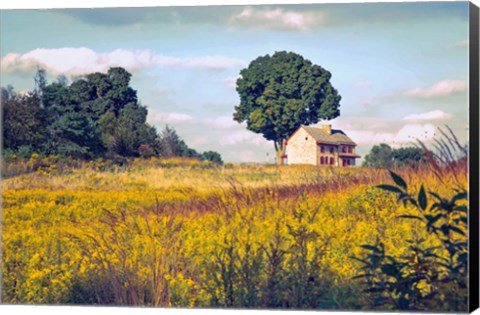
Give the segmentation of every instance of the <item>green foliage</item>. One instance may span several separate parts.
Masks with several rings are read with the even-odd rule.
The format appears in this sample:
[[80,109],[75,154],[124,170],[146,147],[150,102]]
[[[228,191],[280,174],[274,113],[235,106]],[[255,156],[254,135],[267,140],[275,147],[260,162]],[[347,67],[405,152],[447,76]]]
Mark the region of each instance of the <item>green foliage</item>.
[[203,160],[211,161],[221,165],[223,164],[223,161],[220,154],[218,152],[212,151],[205,151],[207,152],[203,152],[201,156]]
[[396,185],[379,185],[378,188],[396,194],[398,202],[402,202],[405,207],[412,206],[417,210],[418,215],[399,215],[399,219],[416,220],[422,222],[428,234],[435,236],[440,245],[436,247],[427,246],[424,239],[416,240],[409,240],[408,254],[401,257],[394,257],[386,254],[384,247],[384,243],[378,239],[376,244],[361,246],[368,252],[362,257],[352,257],[362,263],[362,273],[354,278],[362,279],[362,284],[366,287],[365,291],[372,295],[372,306],[389,309],[412,310],[419,310],[466,311],[468,306],[468,295],[467,291],[468,279],[468,247],[466,239],[467,235],[468,199],[467,191],[455,189],[452,198],[446,198],[430,191],[431,201],[428,196],[423,185],[416,194],[409,192],[407,183],[397,174],[390,172],[391,177]]
[[16,94],[14,91],[14,87],[8,84],[6,88],[2,87],[0,87],[0,101],[2,104],[15,96]]
[[214,151],[207,151],[201,154],[195,150],[189,147],[181,138],[173,127],[166,125],[162,131],[159,137],[159,148],[160,156],[165,158],[178,157],[195,158],[199,159],[213,162],[219,164],[224,164],[220,154]]
[[31,158],[29,157],[33,154],[33,150],[32,146],[28,145],[22,145],[18,147],[17,154],[18,157],[26,159]]
[[21,158],[29,158],[32,153],[84,159],[92,159],[104,157],[120,161],[127,157],[151,157],[155,156],[170,157],[186,157],[202,159],[222,164],[221,156],[217,152],[209,151],[202,154],[191,148],[181,139],[173,128],[167,126],[159,137],[154,127],[146,122],[148,112],[147,108],[138,102],[136,91],[129,86],[131,74],[121,67],[109,68],[107,73],[93,73],[76,79],[69,85],[66,76],[59,76],[57,81],[47,85],[46,73],[43,69],[39,69],[35,78],[36,91],[22,96],[15,94],[13,87],[0,88],[4,121],[4,136],[3,149],[9,152],[6,156],[16,155]]
[[189,154],[189,149],[173,127],[166,125],[162,131],[160,137],[160,156],[170,158],[168,157],[184,156]]
[[259,57],[251,62],[248,67],[240,72],[241,77],[237,81],[237,88],[240,98],[240,104],[235,107],[234,120],[240,123],[246,121],[248,130],[262,134],[265,139],[274,141],[277,153],[281,155],[284,149],[284,141],[301,125],[308,125],[316,123],[321,119],[332,119],[339,116],[339,103],[341,98],[337,91],[330,83],[331,75],[328,71],[295,53],[282,51],[274,54]]
[[396,149],[392,149],[388,144],[382,143],[381,144],[373,146],[369,154],[366,155],[363,164],[365,166],[379,168],[387,168],[407,166],[412,166],[426,161],[425,153],[421,148],[415,147],[404,147]]
[[388,145],[383,143],[378,145],[373,146],[369,154],[366,155],[363,164],[365,166],[383,168],[391,168],[393,165],[393,155],[392,148]]
[[71,156],[72,157],[82,158],[93,157],[94,153],[100,150],[101,145],[96,130],[96,124],[89,118],[75,111],[69,111],[64,113],[56,120],[51,122],[49,129],[50,136],[45,143],[46,148],[45,150],[48,154],[59,155],[63,157]]
[[22,156],[28,157],[26,153],[26,146],[32,152],[84,158],[94,158],[105,154],[127,156],[139,156],[138,148],[142,145],[151,147],[156,155],[158,150],[157,136],[155,129],[146,123],[147,109],[137,102],[136,91],[129,87],[131,74],[121,68],[111,68],[107,74],[95,73],[88,75],[84,78],[76,80],[69,86],[65,77],[59,77],[59,81],[47,85],[45,77],[46,73],[43,69],[39,69],[35,78],[36,86],[36,92],[20,96],[15,95],[12,87],[2,88],[2,99],[4,115],[4,148],[16,152],[22,148]]
[[[3,119],[3,147],[16,152],[22,147],[29,147],[32,152],[40,149],[40,144],[46,139],[47,134],[44,122],[45,120],[45,114],[41,107],[40,99],[37,94],[26,94],[22,96],[14,94],[12,89],[2,89],[2,93],[6,100],[2,101]],[[21,152],[25,152],[23,148]]]
[[43,95],[43,93],[47,84],[46,76],[46,72],[45,69],[39,68],[37,66],[37,71],[35,77],[34,76],[35,84],[35,93],[39,95]]
[[425,154],[422,148],[416,147],[401,147],[403,148],[393,149],[393,161],[394,165],[399,166],[410,166],[419,163],[425,162],[426,160]]

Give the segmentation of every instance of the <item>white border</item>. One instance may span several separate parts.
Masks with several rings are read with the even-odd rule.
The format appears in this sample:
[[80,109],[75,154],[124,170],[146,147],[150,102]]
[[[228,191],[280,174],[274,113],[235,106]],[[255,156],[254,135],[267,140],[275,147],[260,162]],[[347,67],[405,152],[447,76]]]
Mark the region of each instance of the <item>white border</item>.
[[[134,0],[118,0],[114,1],[108,0],[85,0],[81,1],[75,0],[71,1],[53,0],[43,0],[39,1],[27,0],[5,0],[0,3],[0,9],[37,9],[60,8],[78,8],[113,7],[145,7],[168,6],[197,6],[220,5],[244,5],[267,4],[300,4],[323,3],[364,3],[387,2],[419,2],[419,0],[405,0],[401,1],[385,0],[381,1],[375,0],[365,0],[361,1],[355,0],[332,0],[328,1],[310,0],[196,0],[198,1],[190,0]],[[436,0],[428,2],[452,2],[452,0]],[[472,2],[479,6],[480,0],[473,0]],[[462,3],[467,1],[458,1]]]
[[[235,5],[274,4],[300,4],[323,3],[364,3],[387,2],[401,2],[399,1],[385,0],[381,1],[369,0],[357,1],[359,0],[333,0],[329,1],[307,0],[224,0],[199,0],[195,1],[191,0],[134,0],[118,0],[114,1],[104,0],[63,1],[59,0],[43,0],[39,1],[27,0],[5,0],[0,2],[0,10],[9,9],[36,9],[65,8],[138,7],[179,6]],[[141,314],[182,315],[188,314],[205,315],[219,315],[224,314],[247,315],[294,315],[305,314],[305,312],[286,310],[270,310],[266,311],[250,310],[215,309],[170,309],[148,308],[113,307],[83,306],[50,306],[0,305],[0,314],[10,314],[23,313],[39,315],[45,314],[52,315],[63,315],[67,313],[68,315],[87,314],[92,315],[103,314],[108,315],[112,314],[119,315]],[[336,314],[340,315],[349,314],[363,314],[390,315],[395,313],[365,312],[355,312],[337,311],[333,312],[319,311],[315,311],[316,314]],[[473,3],[480,7],[480,0],[472,0]],[[435,0],[435,2],[452,2],[449,0]],[[404,0],[403,2],[418,2],[418,0]],[[480,309],[471,314],[480,315]]]

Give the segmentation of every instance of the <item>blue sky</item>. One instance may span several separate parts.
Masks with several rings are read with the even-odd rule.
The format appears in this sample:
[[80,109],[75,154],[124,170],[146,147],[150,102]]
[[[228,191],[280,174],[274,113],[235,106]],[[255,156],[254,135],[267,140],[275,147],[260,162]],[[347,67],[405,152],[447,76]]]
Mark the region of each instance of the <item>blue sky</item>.
[[438,135],[437,126],[449,125],[464,143],[468,138],[468,2],[427,2],[413,3],[281,5],[84,9],[26,10],[4,10],[0,12],[1,86],[12,85],[19,91],[33,89],[33,75],[38,65],[46,69],[51,83],[61,73],[71,78],[96,71],[105,71],[111,66],[123,66],[133,74],[131,86],[137,90],[140,100],[149,110],[148,121],[160,130],[167,124],[173,126],[189,145],[199,151],[214,150],[220,152],[227,162],[273,162],[273,144],[232,120],[232,113],[239,100],[234,83],[241,69],[257,57],[283,50],[295,52],[331,71],[333,84],[342,96],[340,117],[329,122],[334,128],[344,130],[359,146],[357,151],[364,156],[375,143],[385,142],[395,146],[409,145],[417,138],[428,142]]

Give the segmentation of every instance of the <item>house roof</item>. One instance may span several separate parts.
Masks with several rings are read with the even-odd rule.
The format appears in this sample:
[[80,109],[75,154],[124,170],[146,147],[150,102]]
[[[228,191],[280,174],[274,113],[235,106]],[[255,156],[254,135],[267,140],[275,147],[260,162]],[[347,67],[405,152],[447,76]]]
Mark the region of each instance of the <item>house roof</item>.
[[304,128],[317,142],[329,144],[341,144],[356,145],[356,143],[349,138],[342,130],[334,129],[331,130],[331,134],[329,134],[322,129],[323,128],[308,126],[299,126]]

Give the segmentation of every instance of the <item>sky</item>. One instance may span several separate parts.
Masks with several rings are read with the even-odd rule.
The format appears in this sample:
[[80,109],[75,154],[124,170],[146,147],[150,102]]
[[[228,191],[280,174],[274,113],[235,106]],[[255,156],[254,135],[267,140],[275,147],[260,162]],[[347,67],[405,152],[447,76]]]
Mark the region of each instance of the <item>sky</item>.
[[234,107],[240,102],[234,85],[240,71],[256,58],[279,51],[293,51],[332,73],[331,82],[341,96],[340,117],[329,121],[320,121],[318,125],[329,123],[336,129],[341,129],[358,144],[357,152],[364,157],[375,144],[383,142],[396,147],[410,145],[418,139],[428,143],[439,137],[438,126],[449,125],[464,144],[468,139],[468,108],[469,38],[468,2],[418,2],[414,3],[317,4],[133,8],[23,10],[0,10],[0,86],[12,85],[19,92],[33,89],[33,77],[38,66],[47,69],[49,83],[63,73],[70,79],[95,71],[106,72],[109,67],[120,66],[132,73],[131,85],[138,93],[139,101],[149,109],[147,121],[161,131],[167,124],[173,127],[189,146],[200,152],[211,150],[219,152],[225,161],[240,162],[273,163],[275,154],[272,143],[233,120]]

